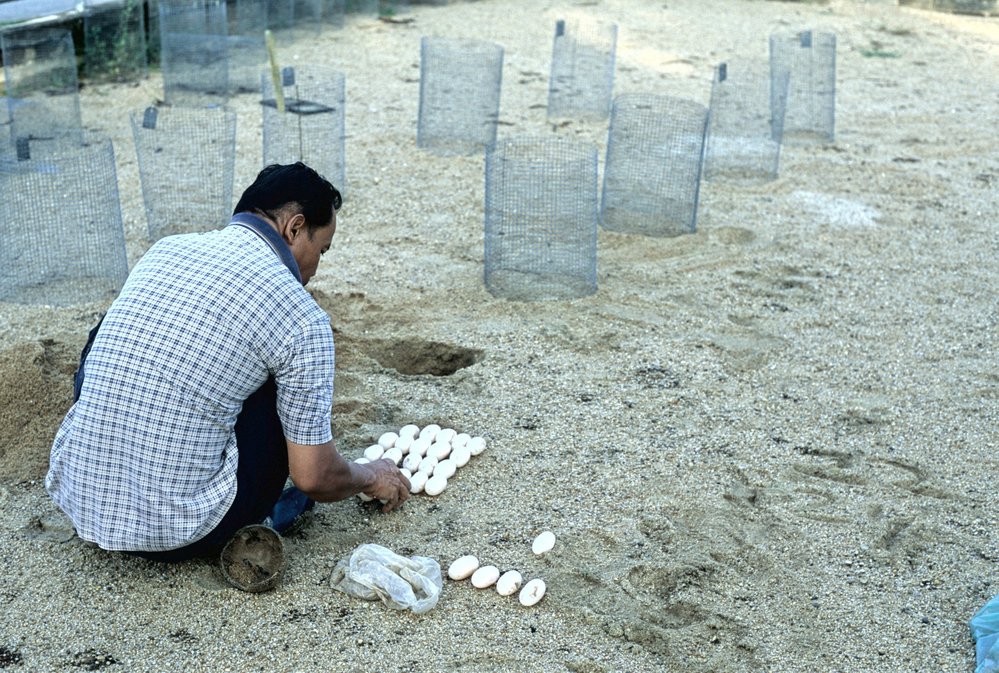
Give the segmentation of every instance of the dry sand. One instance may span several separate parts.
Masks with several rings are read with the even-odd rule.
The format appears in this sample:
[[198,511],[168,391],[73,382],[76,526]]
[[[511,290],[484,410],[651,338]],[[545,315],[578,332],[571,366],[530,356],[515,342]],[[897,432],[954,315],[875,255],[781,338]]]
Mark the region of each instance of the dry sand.
[[[398,513],[384,515],[355,499],[321,506],[287,543],[288,569],[277,590],[251,595],[227,587],[211,561],[161,565],[95,549],[72,538],[42,487],[48,447],[67,406],[77,351],[102,307],[0,307],[0,545],[0,665],[19,670],[223,671],[722,671],[971,671],[974,654],[966,620],[999,589],[996,509],[999,309],[998,214],[999,20],[840,0],[822,4],[727,0],[595,0],[584,2],[488,0],[412,9],[412,23],[392,25],[354,16],[345,29],[281,48],[284,63],[325,64],[347,73],[347,199],[333,250],[312,285],[339,335],[334,427],[344,453],[353,457],[384,430],[433,421],[488,438],[489,445],[439,498],[415,497]],[[767,58],[767,35],[778,29],[832,30],[839,37],[837,139],[832,145],[785,148],[779,180],[760,186],[705,183],[697,233],[664,240],[600,232],[597,294],[574,302],[518,303],[493,298],[482,286],[482,158],[441,158],[415,147],[420,36],[435,35],[489,39],[506,47],[500,134],[552,133],[606,144],[602,124],[547,125],[544,108],[554,21],[582,15],[620,24],[616,92],[660,92],[707,102],[715,64]],[[548,581],[548,595],[535,607],[447,581],[437,608],[419,618],[331,591],[327,578],[338,560],[367,541],[448,563],[462,553]],[[161,95],[155,74],[135,87],[88,86],[82,100],[85,124],[114,136],[131,263],[148,245],[127,115]],[[240,117],[237,194],[260,168],[260,115],[254,96],[232,102]],[[544,528],[559,535],[555,551],[535,559],[529,543]]]

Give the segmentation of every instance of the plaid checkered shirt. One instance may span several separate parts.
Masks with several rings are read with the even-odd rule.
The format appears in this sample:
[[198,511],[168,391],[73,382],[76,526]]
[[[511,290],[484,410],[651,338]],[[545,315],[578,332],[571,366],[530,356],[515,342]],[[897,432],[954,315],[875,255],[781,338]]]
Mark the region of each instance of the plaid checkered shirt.
[[235,498],[238,455],[234,426],[244,400],[272,375],[277,383],[278,412],[287,440],[310,446],[330,441],[335,347],[328,317],[296,278],[297,267],[284,265],[279,255],[290,258],[290,251],[268,242],[251,229],[231,224],[222,230],[162,238],[138,261],[106,315],[86,360],[82,394],[62,422],[52,448],[46,489],[74,523],[79,536],[109,550],[160,551],[182,547],[203,537],[219,523]]

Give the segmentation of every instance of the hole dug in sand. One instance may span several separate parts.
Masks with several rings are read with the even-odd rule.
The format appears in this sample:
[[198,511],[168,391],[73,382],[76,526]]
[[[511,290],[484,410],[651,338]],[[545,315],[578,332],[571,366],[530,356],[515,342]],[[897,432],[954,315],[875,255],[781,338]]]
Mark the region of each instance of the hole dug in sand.
[[403,341],[393,341],[383,340],[366,342],[362,347],[368,356],[374,359],[383,367],[395,370],[404,375],[418,375],[449,376],[462,369],[480,362],[484,357],[484,351],[439,342],[425,341],[416,338]]

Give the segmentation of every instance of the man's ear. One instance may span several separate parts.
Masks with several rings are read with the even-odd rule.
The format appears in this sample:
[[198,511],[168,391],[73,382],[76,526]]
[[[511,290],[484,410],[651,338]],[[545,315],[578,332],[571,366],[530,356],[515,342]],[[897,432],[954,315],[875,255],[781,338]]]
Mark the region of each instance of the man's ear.
[[298,213],[288,218],[286,222],[284,234],[286,239],[289,244],[295,240],[299,235],[303,235],[307,233],[307,229],[306,220],[303,214]]

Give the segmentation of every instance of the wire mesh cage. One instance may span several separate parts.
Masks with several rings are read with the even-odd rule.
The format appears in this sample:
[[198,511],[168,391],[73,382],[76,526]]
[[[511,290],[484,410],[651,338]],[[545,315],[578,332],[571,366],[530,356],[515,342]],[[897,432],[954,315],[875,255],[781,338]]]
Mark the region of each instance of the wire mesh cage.
[[612,108],[604,172],[601,218],[602,226],[608,230],[654,236],[672,236],[695,231],[708,113],[707,107],[693,101],[663,95],[647,94],[627,94],[616,97]]
[[292,163],[302,161],[316,170],[344,193],[345,177],[345,78],[342,73],[327,70],[285,67],[281,73],[284,113],[277,109],[280,103],[275,94],[275,89],[269,74],[262,74],[263,106],[263,149],[264,165]]
[[735,179],[765,181],[775,179],[778,173],[784,114],[787,94],[787,77],[779,79],[770,78],[766,68],[739,65],[734,68],[723,62],[716,69],[711,92],[709,122],[707,135],[704,174],[705,179]]
[[42,152],[44,143],[82,142],[82,129],[76,59],[72,36],[68,30],[50,27],[18,29],[0,33],[0,45],[4,69],[7,109],[10,132],[11,145],[31,143],[35,154]]
[[0,86],[0,162],[14,157],[14,146],[11,135],[11,124],[9,116],[9,111],[8,100],[5,95],[5,91]]
[[267,57],[264,35],[268,25],[268,0],[236,0],[228,10],[228,27],[227,48],[229,94],[260,91],[260,71],[266,65]]
[[227,223],[231,214],[235,158],[236,113],[222,108],[163,108],[149,107],[130,116],[138,164],[150,240],[155,241],[164,236],[219,228]]
[[770,38],[771,77],[775,82],[788,77],[788,90],[783,133],[783,141],[788,144],[805,144],[819,142],[834,142],[835,129],[836,38],[834,34],[809,30],[795,33],[774,33]]
[[521,137],[500,141],[486,149],[485,166],[484,281],[487,290],[495,296],[515,300],[554,300],[577,298],[596,292],[596,254],[598,221],[597,184],[597,149],[592,144],[551,137]]
[[323,25],[333,28],[342,28],[345,24],[347,9],[347,0],[324,0],[322,8],[322,17]]
[[159,21],[159,4],[160,0],[145,0],[146,45],[147,53],[147,64],[158,64],[160,61],[160,55],[161,51]]
[[567,22],[559,19],[556,23],[549,83],[547,114],[549,119],[574,118],[597,120],[607,119],[609,113],[612,97],[616,55],[617,25],[585,20]]
[[267,27],[274,32],[278,39],[283,42],[292,42],[296,40],[316,35],[321,31],[323,18],[325,0],[267,0],[268,8]]
[[84,0],[84,59],[88,78],[97,81],[133,81],[146,76],[147,67],[144,8],[141,0]]
[[0,162],[0,301],[60,306],[111,299],[121,287],[128,273],[125,243],[112,144],[109,139],[93,137],[88,134],[81,142],[64,141],[50,147],[43,158],[31,156]]
[[420,84],[417,142],[419,147],[444,155],[471,154],[482,151],[496,140],[504,49],[496,44],[480,40],[434,37],[423,37],[421,41]]
[[378,15],[379,11],[380,0],[345,0],[345,11],[348,13],[374,15]]
[[226,4],[217,0],[160,0],[159,11],[161,58],[165,101],[173,105],[188,105],[196,107],[225,104],[228,96],[228,34]]

